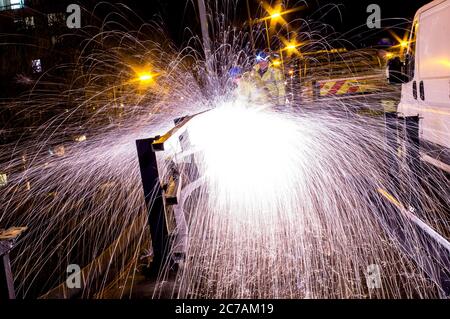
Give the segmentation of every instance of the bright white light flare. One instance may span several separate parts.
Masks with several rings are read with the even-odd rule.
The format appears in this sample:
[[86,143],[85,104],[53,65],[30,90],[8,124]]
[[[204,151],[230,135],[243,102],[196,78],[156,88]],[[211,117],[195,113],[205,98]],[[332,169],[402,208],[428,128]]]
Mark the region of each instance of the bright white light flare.
[[295,123],[275,113],[253,109],[239,105],[229,103],[223,105],[216,109],[198,116],[189,126],[189,137],[194,146],[198,148],[203,155],[202,162],[204,175],[211,187],[216,191],[215,195],[220,203],[227,203],[233,205],[235,211],[239,211],[245,207],[247,212],[250,205],[255,205],[260,211],[272,210],[279,205],[280,200],[285,201],[294,188],[296,182],[298,182],[300,170],[296,168],[302,160],[302,155],[305,151],[302,146],[302,135]]

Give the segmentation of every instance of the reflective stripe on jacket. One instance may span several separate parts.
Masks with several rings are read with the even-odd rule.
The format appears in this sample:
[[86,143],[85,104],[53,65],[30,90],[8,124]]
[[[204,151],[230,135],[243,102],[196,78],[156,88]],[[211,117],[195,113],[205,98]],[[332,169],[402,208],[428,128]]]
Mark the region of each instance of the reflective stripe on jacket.
[[260,74],[260,65],[255,65],[252,72],[256,82],[258,86],[261,86],[265,88],[273,101],[277,103],[284,104],[286,95],[285,82],[284,75],[280,69],[272,66],[269,66],[262,76]]

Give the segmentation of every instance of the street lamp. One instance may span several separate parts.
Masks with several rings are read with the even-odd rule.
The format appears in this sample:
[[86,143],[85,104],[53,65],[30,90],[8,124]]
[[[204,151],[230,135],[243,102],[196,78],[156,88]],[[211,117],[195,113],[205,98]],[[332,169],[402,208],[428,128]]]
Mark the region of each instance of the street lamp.
[[283,71],[284,69],[284,53],[282,52],[287,52],[287,56],[289,57],[293,54],[300,55],[300,53],[298,49],[297,48],[302,44],[300,43],[299,43],[295,40],[296,36],[294,33],[294,37],[293,35],[294,40],[288,40],[283,37],[279,37],[284,45],[284,47],[280,48],[281,63],[283,67]]
[[261,5],[268,14],[269,15],[264,18],[263,18],[258,21],[265,21],[270,20],[271,22],[271,27],[272,27],[277,23],[281,21],[283,25],[287,23],[286,22],[283,17],[284,15],[298,11],[303,9],[305,7],[303,6],[297,7],[289,9],[283,10],[282,3],[282,1],[280,1],[273,7],[268,3],[264,1],[260,3],[262,4]]
[[297,47],[294,45],[289,45],[285,47],[286,50],[291,51],[295,49]]
[[149,64],[141,66],[134,66],[130,65],[131,70],[133,71],[127,81],[113,87],[114,100],[117,102],[116,90],[117,88],[121,91],[126,87],[132,90],[136,90],[139,94],[144,93],[153,88],[157,86],[157,78],[162,75],[156,72]]
[[153,79],[153,75],[151,73],[145,72],[139,75],[139,81],[142,83],[147,83],[152,81]]
[[278,11],[275,12],[270,15],[270,19],[273,21],[275,21],[279,19],[281,17],[282,13]]
[[[286,21],[283,17],[284,15],[298,11],[304,8],[302,7],[298,7],[290,9],[283,10],[282,1],[278,1],[276,5],[273,8],[268,2],[262,1],[261,5],[267,13],[268,15],[262,19],[256,20],[260,22],[264,21],[266,30],[267,41],[269,50],[271,50],[269,30],[276,26],[279,23],[283,25],[287,25]],[[270,26],[268,25],[268,21],[270,21]]]
[[297,48],[302,45],[301,44],[301,43],[296,42],[295,40],[289,41],[282,38],[281,39],[284,45],[284,48],[282,48],[282,51],[285,51],[289,54],[287,55],[297,54],[299,55],[300,53]]
[[283,20],[282,16],[287,13],[289,12],[287,11],[283,11],[282,8],[282,2],[277,3],[274,8],[269,4],[266,2],[261,2],[261,5],[267,13],[269,15],[259,20],[262,21],[266,21],[270,20],[272,28],[278,21]]
[[139,79],[142,82],[146,82],[152,80],[152,76],[149,74],[144,74],[140,76]]
[[150,67],[141,67],[139,68],[133,68],[135,75],[135,76],[131,81],[132,83],[137,84],[142,87],[145,87],[155,83],[155,79],[158,75],[158,73],[153,72]]
[[393,31],[389,31],[390,33],[394,38],[396,40],[398,44],[393,47],[394,48],[399,48],[400,53],[399,51],[400,56],[403,56],[404,52],[404,51],[408,49],[411,43],[410,42],[408,39],[409,38],[409,34],[407,33],[404,34],[403,38],[401,38]]
[[[265,25],[268,48],[270,51],[271,49],[271,45],[270,38],[269,29],[273,28],[277,23],[277,22],[281,20],[285,22],[282,16],[285,12],[282,12],[282,3],[278,3],[273,9],[268,3],[262,1],[262,5],[268,14],[268,16],[264,18],[260,19],[260,21],[264,21]],[[270,19],[270,26],[269,28],[268,22]]]

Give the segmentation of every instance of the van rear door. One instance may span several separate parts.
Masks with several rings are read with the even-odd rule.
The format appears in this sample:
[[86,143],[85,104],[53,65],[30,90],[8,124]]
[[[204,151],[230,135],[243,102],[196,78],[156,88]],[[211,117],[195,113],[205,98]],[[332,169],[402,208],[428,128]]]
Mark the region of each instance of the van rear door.
[[[419,22],[416,52],[418,65],[417,79],[418,99],[419,112],[421,117],[420,130],[420,136],[426,150],[437,152],[442,155],[450,150],[450,0],[447,0],[422,13],[419,18]],[[444,162],[449,165],[448,158]]]

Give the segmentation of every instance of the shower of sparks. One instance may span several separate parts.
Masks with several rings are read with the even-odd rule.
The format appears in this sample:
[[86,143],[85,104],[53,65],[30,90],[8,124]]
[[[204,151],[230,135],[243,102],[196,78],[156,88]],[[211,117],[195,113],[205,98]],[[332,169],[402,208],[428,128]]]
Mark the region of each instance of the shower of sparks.
[[[192,150],[183,150],[187,153],[195,152],[195,162],[200,172],[200,182],[195,197],[195,201],[182,200],[184,213],[188,215],[188,242],[186,262],[179,275],[178,297],[242,298],[315,298],[428,297],[440,294],[414,265],[411,258],[421,260],[424,251],[432,249],[420,241],[419,232],[410,219],[380,196],[380,188],[387,195],[387,189],[406,202],[410,202],[410,195],[420,202],[424,213],[433,211],[434,217],[423,214],[422,218],[435,218],[426,222],[434,222],[442,209],[433,199],[425,194],[427,190],[416,178],[412,171],[405,171],[401,182],[407,183],[403,190],[390,178],[387,157],[392,150],[386,149],[382,125],[379,121],[360,118],[347,119],[318,112],[311,113],[258,111],[254,105],[226,102],[192,120],[187,130]],[[368,266],[378,264],[383,273],[381,289],[368,289],[366,279]],[[413,253],[405,253],[401,248],[402,243],[391,231],[402,227],[406,233],[406,240],[413,243],[417,250]]]
[[[159,158],[163,180],[170,165],[183,163],[192,154],[197,174],[188,166],[180,165],[185,181],[179,206],[186,219],[186,258],[177,276],[174,296],[192,298],[426,298],[442,296],[434,270],[426,276],[417,263],[426,262],[424,251],[434,250],[421,241],[417,227],[397,207],[386,200],[387,195],[404,206],[413,205],[423,221],[445,236],[448,228],[449,187],[441,173],[429,167],[423,169],[424,178],[398,156],[403,150],[390,148],[386,141],[383,118],[357,115],[350,100],[333,100],[308,107],[297,101],[283,112],[236,97],[231,91],[227,71],[233,66],[251,67],[252,57],[248,34],[227,26],[227,13],[213,21],[215,30],[213,57],[215,73],[207,78],[203,56],[189,45],[180,52],[168,42],[162,29],[151,25],[140,26],[139,32],[115,30],[116,24],[106,22],[97,30],[85,30],[87,40],[76,64],[60,66],[70,71],[74,78],[63,80],[52,70],[22,99],[7,105],[15,113],[17,122],[32,115],[41,120],[38,126],[19,128],[24,136],[9,144],[0,146],[1,227],[28,226],[28,231],[21,239],[13,257],[13,267],[20,296],[36,297],[65,280],[67,264],[86,266],[131,227],[140,231],[128,234],[129,244],[125,252],[114,254],[110,265],[124,265],[141,254],[145,242],[147,218],[134,140],[159,135],[171,128],[174,119],[208,110],[192,119],[186,129],[190,144],[183,150],[174,144]],[[321,34],[327,27],[304,21],[307,32],[295,34],[304,52],[322,50],[330,47]],[[369,289],[366,280],[369,265],[380,266],[382,282],[379,289]],[[108,271],[101,274],[100,287],[84,287],[83,296],[92,296],[92,290],[105,288]],[[255,26],[255,41],[266,39],[264,31]],[[405,240],[417,249],[406,252],[402,247]],[[376,107],[368,99],[363,106],[369,109]],[[164,269],[159,277],[163,282],[168,271]],[[405,236],[401,240],[396,232],[399,228]],[[151,60],[151,71],[137,71],[146,69]]]

